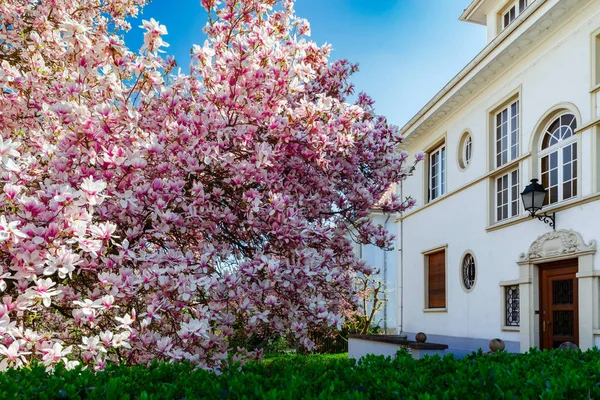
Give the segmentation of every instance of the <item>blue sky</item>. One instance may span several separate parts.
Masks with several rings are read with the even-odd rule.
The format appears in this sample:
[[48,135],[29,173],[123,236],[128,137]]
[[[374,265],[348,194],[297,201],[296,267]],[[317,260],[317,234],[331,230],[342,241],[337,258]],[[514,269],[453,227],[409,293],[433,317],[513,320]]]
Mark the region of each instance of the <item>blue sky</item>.
[[[470,0],[296,0],[296,15],[310,20],[312,32],[311,39],[319,44],[330,43],[333,47],[332,59],[346,58],[360,64],[360,70],[352,79],[358,91],[364,91],[374,98],[377,113],[387,116],[389,121],[400,126],[405,123],[485,46],[485,27],[458,21],[459,16]],[[170,45],[166,54],[174,55],[185,72],[189,64],[189,51],[193,44],[202,44],[205,39],[202,29],[207,20],[206,14],[199,4],[200,0],[153,0],[137,20],[131,20],[133,28],[126,36],[126,42],[132,50],[139,49],[143,40],[140,20],[154,18],[167,27],[169,34],[164,38]]]

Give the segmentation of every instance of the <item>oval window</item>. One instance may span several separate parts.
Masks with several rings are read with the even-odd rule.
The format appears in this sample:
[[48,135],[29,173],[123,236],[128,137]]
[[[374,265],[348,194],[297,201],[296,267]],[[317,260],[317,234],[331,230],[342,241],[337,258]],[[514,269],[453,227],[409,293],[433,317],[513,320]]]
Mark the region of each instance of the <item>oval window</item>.
[[468,292],[472,289],[475,283],[476,277],[476,268],[475,259],[471,253],[467,253],[463,258],[461,272],[462,282],[464,287]]
[[459,144],[459,165],[462,169],[466,169],[469,166],[472,159],[473,151],[473,142],[471,134],[469,132],[465,132],[462,137]]

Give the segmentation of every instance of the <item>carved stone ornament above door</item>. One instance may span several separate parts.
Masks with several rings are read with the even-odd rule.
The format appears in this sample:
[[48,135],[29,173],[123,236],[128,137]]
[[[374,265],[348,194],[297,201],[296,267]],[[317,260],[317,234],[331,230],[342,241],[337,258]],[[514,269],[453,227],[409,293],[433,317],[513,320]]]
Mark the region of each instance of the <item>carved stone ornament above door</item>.
[[535,240],[530,247],[527,253],[522,253],[519,257],[519,263],[529,263],[527,262],[538,263],[544,261],[550,261],[557,258],[563,258],[567,256],[577,256],[585,254],[593,254],[596,250],[596,241],[593,240],[586,244],[581,236],[578,232],[571,230],[557,230],[542,235]]

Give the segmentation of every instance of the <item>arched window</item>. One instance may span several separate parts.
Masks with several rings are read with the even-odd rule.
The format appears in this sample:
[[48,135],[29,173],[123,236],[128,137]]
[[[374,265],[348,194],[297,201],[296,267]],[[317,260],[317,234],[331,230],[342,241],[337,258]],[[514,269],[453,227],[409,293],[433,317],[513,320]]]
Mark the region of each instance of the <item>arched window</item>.
[[576,117],[570,113],[565,113],[552,120],[545,130],[542,136],[540,154],[541,172],[542,184],[548,191],[545,204],[552,204],[577,196],[577,145],[575,132],[577,125]]

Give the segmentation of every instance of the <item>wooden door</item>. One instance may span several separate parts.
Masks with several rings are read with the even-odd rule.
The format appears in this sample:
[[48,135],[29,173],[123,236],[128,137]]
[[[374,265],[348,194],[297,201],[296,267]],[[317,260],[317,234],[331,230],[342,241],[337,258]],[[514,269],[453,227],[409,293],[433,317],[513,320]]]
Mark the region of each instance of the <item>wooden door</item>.
[[562,342],[571,342],[579,345],[578,318],[578,282],[576,275],[578,268],[577,259],[540,265],[540,348],[545,349],[558,348]]

